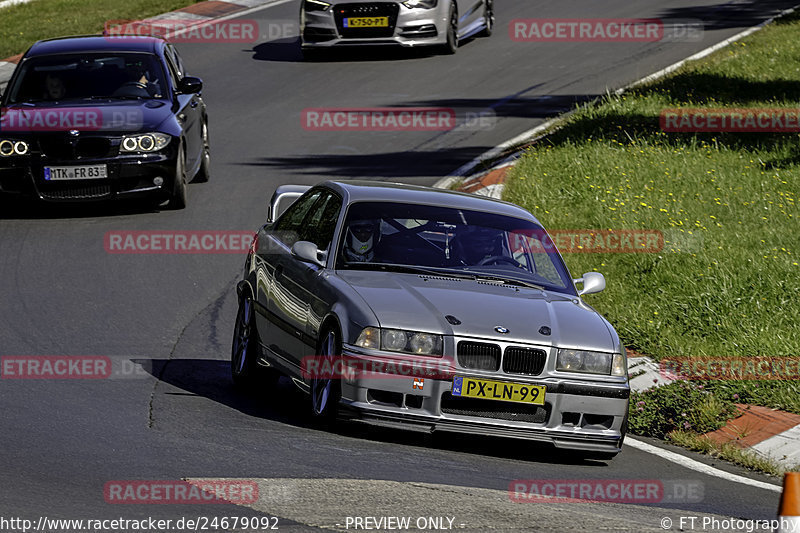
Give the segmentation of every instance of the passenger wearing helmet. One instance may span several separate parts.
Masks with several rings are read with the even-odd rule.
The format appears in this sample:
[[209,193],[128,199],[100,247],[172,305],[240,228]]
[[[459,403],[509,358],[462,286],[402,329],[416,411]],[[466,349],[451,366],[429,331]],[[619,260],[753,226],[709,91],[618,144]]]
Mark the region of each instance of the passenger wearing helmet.
[[376,242],[379,238],[377,230],[377,225],[374,220],[355,220],[350,223],[346,231],[345,240],[344,253],[345,259],[349,262],[371,262],[374,258],[374,249]]

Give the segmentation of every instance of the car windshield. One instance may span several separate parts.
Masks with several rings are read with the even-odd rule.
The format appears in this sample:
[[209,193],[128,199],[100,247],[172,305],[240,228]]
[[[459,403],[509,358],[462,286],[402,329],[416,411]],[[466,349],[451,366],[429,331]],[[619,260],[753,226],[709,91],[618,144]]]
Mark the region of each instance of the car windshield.
[[453,275],[523,285],[532,285],[574,294],[574,287],[562,259],[542,227],[528,220],[492,213],[425,205],[381,202],[353,203],[348,210],[336,255],[336,269],[394,270],[441,275]]
[[163,70],[156,56],[148,53],[92,53],[76,55],[69,54],[35,57],[25,61],[9,92],[8,104],[31,102],[55,102],[67,100],[102,99],[158,99],[165,98],[166,85]]

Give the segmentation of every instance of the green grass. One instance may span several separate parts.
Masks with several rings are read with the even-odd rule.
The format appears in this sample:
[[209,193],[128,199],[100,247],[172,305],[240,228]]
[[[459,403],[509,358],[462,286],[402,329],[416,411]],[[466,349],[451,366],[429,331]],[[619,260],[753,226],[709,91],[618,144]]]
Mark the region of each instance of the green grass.
[[717,457],[752,470],[766,473],[777,477],[788,471],[797,471],[798,465],[789,468],[783,467],[768,459],[761,457],[750,451],[741,449],[730,443],[718,444],[694,433],[683,431],[674,431],[667,436],[667,440],[677,445],[696,451]]
[[38,40],[62,36],[100,33],[108,20],[136,20],[146,18],[197,3],[193,0],[34,0],[26,4],[17,5],[0,10],[0,59],[25,52],[31,44]]
[[[800,163],[800,137],[796,134],[670,134],[660,131],[658,116],[663,107],[797,107],[800,90],[800,20],[795,16],[775,24],[701,61],[684,67],[671,77],[578,111],[550,136],[530,148],[510,174],[503,198],[530,209],[548,229],[635,228],[663,230],[667,243],[660,253],[618,254],[565,254],[565,259],[574,276],[593,269],[605,273],[609,288],[587,300],[612,321],[627,346],[660,359],[667,356],[800,356],[800,212],[798,208],[798,170]],[[779,402],[800,413],[800,400]],[[756,401],[770,403],[771,399],[755,396]],[[776,387],[785,391],[786,382]]]

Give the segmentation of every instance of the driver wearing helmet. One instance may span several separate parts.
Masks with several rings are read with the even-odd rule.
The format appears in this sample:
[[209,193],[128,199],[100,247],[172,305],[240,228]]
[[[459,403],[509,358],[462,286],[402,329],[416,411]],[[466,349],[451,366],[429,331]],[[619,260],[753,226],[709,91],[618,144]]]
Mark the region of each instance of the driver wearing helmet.
[[355,220],[350,223],[346,232],[345,240],[344,253],[345,259],[349,262],[371,262],[374,258],[374,248],[376,243],[379,239],[378,226],[374,220]]
[[456,256],[460,258],[462,264],[469,266],[479,265],[483,261],[503,254],[503,232],[494,228],[475,226],[466,226],[458,230],[455,244],[457,249]]

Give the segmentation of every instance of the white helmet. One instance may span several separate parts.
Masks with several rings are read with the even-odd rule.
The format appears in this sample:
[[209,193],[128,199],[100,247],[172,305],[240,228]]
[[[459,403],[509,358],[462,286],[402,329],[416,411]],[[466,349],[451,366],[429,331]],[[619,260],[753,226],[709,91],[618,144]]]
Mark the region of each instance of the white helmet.
[[371,261],[374,257],[375,227],[374,221],[370,220],[357,220],[350,223],[348,227],[345,239],[345,252],[346,258],[350,261],[365,262]]

